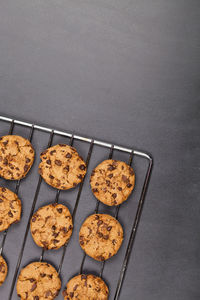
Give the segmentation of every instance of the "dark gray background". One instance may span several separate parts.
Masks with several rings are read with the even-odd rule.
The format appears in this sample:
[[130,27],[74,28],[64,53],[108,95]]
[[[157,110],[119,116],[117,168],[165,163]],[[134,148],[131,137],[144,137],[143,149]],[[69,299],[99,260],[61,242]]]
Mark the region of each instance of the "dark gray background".
[[[200,139],[199,133],[200,117],[200,0],[74,0],[50,0],[46,1],[0,0],[0,97],[2,114],[71,131],[148,151],[153,155],[155,164],[138,233],[120,299],[149,300],[199,300],[200,296],[199,284],[200,280],[200,244],[199,231],[200,227],[199,180],[199,161]],[[37,181],[36,168],[20,187],[20,193],[23,197],[24,215],[23,221],[9,232],[10,234],[5,246],[5,256],[9,263],[10,272],[7,280],[0,290],[0,300],[6,300],[11,280],[15,254],[19,249],[22,238],[17,229],[24,229]],[[76,272],[76,262],[80,260],[81,250],[73,259],[72,243],[68,249],[69,261],[65,261],[63,284]],[[43,141],[42,149],[47,142],[47,136],[38,133],[34,140],[34,145],[39,147],[39,141]],[[78,213],[78,220],[90,213],[84,206]],[[110,283],[112,274],[120,270],[113,268],[113,272],[105,271],[105,279]],[[85,190],[85,203],[89,204],[90,190]],[[30,250],[38,251],[29,236]],[[6,134],[6,125],[1,127],[1,134]],[[124,217],[132,220],[132,216],[124,212]],[[51,189],[44,185],[50,195]],[[46,195],[46,202],[50,201]],[[13,299],[17,299],[15,292]],[[95,159],[91,166],[96,164]],[[12,183],[6,185],[12,187]]]

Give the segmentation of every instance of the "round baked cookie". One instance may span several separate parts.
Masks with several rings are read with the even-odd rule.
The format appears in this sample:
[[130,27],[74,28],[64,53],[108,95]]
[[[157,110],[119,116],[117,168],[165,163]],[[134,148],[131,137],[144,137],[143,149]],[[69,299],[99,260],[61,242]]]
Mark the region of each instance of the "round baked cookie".
[[59,144],[49,148],[41,153],[40,157],[42,161],[39,165],[39,173],[43,178],[46,182],[48,184],[57,189],[66,190],[74,187],[82,181],[86,173],[86,165],[83,159],[79,155],[75,148],[72,147],[65,144]]
[[10,225],[19,221],[20,221],[21,215],[21,202],[17,195],[8,189],[3,187],[0,187],[0,231],[6,230]]
[[51,205],[44,206],[38,209],[34,214],[31,220],[31,230],[32,236],[34,240],[37,245],[46,249],[46,250],[51,249],[58,249],[66,243],[67,243],[71,236],[73,227],[72,218],[69,209],[65,206],[61,204],[49,204]]
[[6,278],[8,269],[7,264],[5,260],[1,255],[0,257],[0,286],[2,285]]
[[33,163],[34,159],[34,150],[29,140],[26,139],[20,136],[14,135],[8,135],[0,137],[0,176],[8,180],[18,180],[26,176],[30,169]]
[[97,166],[92,172],[90,180],[91,188],[93,193],[97,199],[107,205],[111,206],[115,206],[120,204],[127,200],[133,189],[135,184],[135,175],[133,169],[128,165],[124,162],[110,159],[104,161]]
[[18,278],[16,287],[18,296],[23,300],[27,299],[30,300],[37,300],[54,299],[58,294],[60,290],[61,286],[61,281],[57,272],[55,268],[49,264],[45,262],[33,262],[28,265],[24,268],[21,271]]
[[103,280],[99,277],[90,274],[86,275],[82,274],[74,277],[67,283],[66,288],[63,292],[63,294],[64,300],[74,300],[72,299],[81,300],[106,300],[108,299],[109,291],[107,286]]
[[108,259],[117,253],[122,243],[123,239],[123,231],[122,227],[118,221],[113,217],[109,215],[105,214],[93,214],[86,219],[82,225],[79,234],[79,241],[80,245],[87,255],[99,261],[103,261]]

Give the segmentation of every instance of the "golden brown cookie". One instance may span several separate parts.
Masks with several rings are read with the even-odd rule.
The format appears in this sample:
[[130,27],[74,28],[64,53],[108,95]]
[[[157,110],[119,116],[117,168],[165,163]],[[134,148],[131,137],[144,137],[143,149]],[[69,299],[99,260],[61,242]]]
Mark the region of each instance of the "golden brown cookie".
[[2,285],[6,278],[8,269],[7,264],[5,260],[1,255],[0,257],[0,286]]
[[97,199],[107,205],[112,206],[118,205],[124,202],[128,198],[132,191],[134,187],[135,183],[135,175],[133,169],[128,165],[124,162],[110,159],[104,161],[97,166],[92,172],[90,180],[91,187],[92,191]]
[[71,236],[73,227],[72,218],[69,209],[65,206],[61,204],[52,204],[39,208],[34,214],[31,220],[31,230],[32,236],[34,240],[37,245],[46,249],[58,249],[66,243],[67,243]]
[[63,294],[64,300],[94,300],[106,300],[108,299],[109,291],[107,286],[103,280],[99,277],[90,274],[88,275],[82,274],[74,277],[67,283],[66,288],[63,292]]
[[33,163],[34,159],[34,150],[29,140],[26,139],[20,136],[12,135],[5,135],[7,136],[2,136],[0,139],[0,176],[6,179],[11,180],[18,180],[26,176],[26,175],[29,171]]
[[21,202],[17,195],[8,189],[3,187],[0,187],[0,231],[2,231],[6,229],[12,224],[17,222],[20,221],[21,215]]
[[79,155],[75,148],[72,147],[65,144],[59,144],[49,148],[41,153],[40,157],[42,161],[39,166],[39,173],[47,183],[57,189],[66,190],[74,187],[82,181],[86,173],[86,165],[83,159]]
[[122,243],[123,239],[123,231],[122,227],[118,221],[113,217],[109,215],[105,214],[93,214],[86,219],[82,225],[79,234],[79,241],[80,245],[87,255],[99,261],[103,261],[108,259],[117,253]]
[[23,300],[27,299],[30,300],[36,300],[55,299],[58,294],[60,290],[61,286],[61,281],[57,272],[54,267],[49,264],[45,262],[33,262],[22,269],[19,275],[17,282],[17,293],[19,297]]

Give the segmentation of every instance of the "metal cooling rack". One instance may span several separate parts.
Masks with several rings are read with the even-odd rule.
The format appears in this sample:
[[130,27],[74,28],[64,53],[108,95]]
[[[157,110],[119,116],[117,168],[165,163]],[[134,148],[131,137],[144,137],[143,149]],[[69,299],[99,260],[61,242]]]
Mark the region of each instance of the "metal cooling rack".
[[[86,164],[88,167],[92,153],[94,144],[111,150],[108,158],[112,158],[114,150],[117,150],[129,154],[129,164],[131,166],[134,156],[137,156],[148,160],[148,165],[139,200],[136,213],[132,227],[131,232],[122,265],[115,293],[113,299],[118,300],[120,296],[120,293],[125,275],[128,265],[129,259],[135,238],[141,215],[147,189],[153,164],[152,156],[144,152],[127,148],[98,140],[77,135],[70,133],[25,122],[2,116],[0,116],[0,121],[2,121],[10,123],[10,128],[8,134],[12,134],[15,125],[20,125],[30,129],[29,138],[31,142],[35,130],[43,131],[49,134],[49,140],[46,149],[52,145],[53,137],[56,135],[70,138],[69,145],[73,145],[74,140],[76,140],[89,143],[89,149],[86,160]],[[20,251],[18,255],[17,263],[13,275],[13,277],[8,299],[12,299],[13,292],[20,267],[28,234],[30,226],[30,221],[34,211],[38,197],[43,178],[39,175],[39,177],[29,216],[28,221]],[[74,221],[84,183],[84,178],[79,187],[72,215]],[[60,275],[67,247],[65,243],[58,268],[58,272]],[[4,231],[0,249],[0,255],[2,255],[6,238],[9,230]],[[81,262],[80,273],[82,273],[86,256],[86,254],[84,254]],[[104,268],[106,261],[102,262],[101,268],[99,276],[102,277]],[[16,182],[15,193],[18,194],[18,192],[21,180]],[[60,190],[57,190],[55,199],[55,203],[59,201]],[[115,208],[115,218],[118,218],[118,216],[120,205]],[[98,213],[99,206],[99,202],[97,199],[95,213]],[[42,261],[45,250],[43,249],[39,260]]]

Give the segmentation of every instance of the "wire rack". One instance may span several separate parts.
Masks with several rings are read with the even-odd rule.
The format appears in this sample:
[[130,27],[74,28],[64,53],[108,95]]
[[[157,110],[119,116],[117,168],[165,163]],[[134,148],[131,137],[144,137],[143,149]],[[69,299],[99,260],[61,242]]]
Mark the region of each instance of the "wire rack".
[[[119,151],[124,153],[129,156],[128,161],[129,165],[132,165],[134,157],[139,157],[148,161],[148,164],[145,173],[144,179],[141,190],[133,223],[131,226],[130,234],[122,263],[116,288],[113,299],[118,300],[120,297],[120,293],[128,265],[129,259],[135,238],[141,215],[147,189],[153,164],[152,157],[147,153],[105,142],[91,138],[85,137],[71,133],[49,128],[34,124],[2,116],[0,116],[0,121],[9,123],[10,127],[7,134],[12,134],[15,126],[19,125],[29,130],[29,135],[28,139],[31,141],[36,130],[37,131],[41,131],[49,135],[48,141],[46,148],[50,147],[52,145],[54,137],[57,136],[66,137],[70,139],[68,144],[72,146],[75,141],[83,142],[89,144],[89,148],[86,159],[86,164],[88,167],[95,145],[109,150],[108,158],[112,158],[114,151]],[[40,191],[41,184],[43,179],[39,174],[38,180],[33,199],[28,219],[19,253],[17,255],[16,265],[14,266],[12,282],[8,294],[8,300],[12,299],[17,277],[20,269],[26,243],[29,232],[31,218],[34,212]],[[75,218],[85,180],[85,178],[79,185],[74,207],[72,213],[73,222],[75,222]],[[60,260],[57,269],[59,274],[61,273],[64,260],[66,254],[67,244],[65,244],[62,249]],[[7,230],[2,233],[2,239],[0,249],[0,255],[2,255],[4,251],[4,246],[9,230]],[[79,274],[83,273],[86,254],[84,254],[81,263]],[[120,207],[120,205],[113,208],[115,218],[118,218]],[[99,276],[102,277],[106,261],[100,262],[101,266]],[[61,191],[57,189],[54,201],[58,203]],[[15,185],[15,193],[18,194],[21,181],[20,179]],[[99,201],[97,200],[94,213],[98,213],[99,209]],[[43,260],[45,250],[43,248],[39,260]]]

